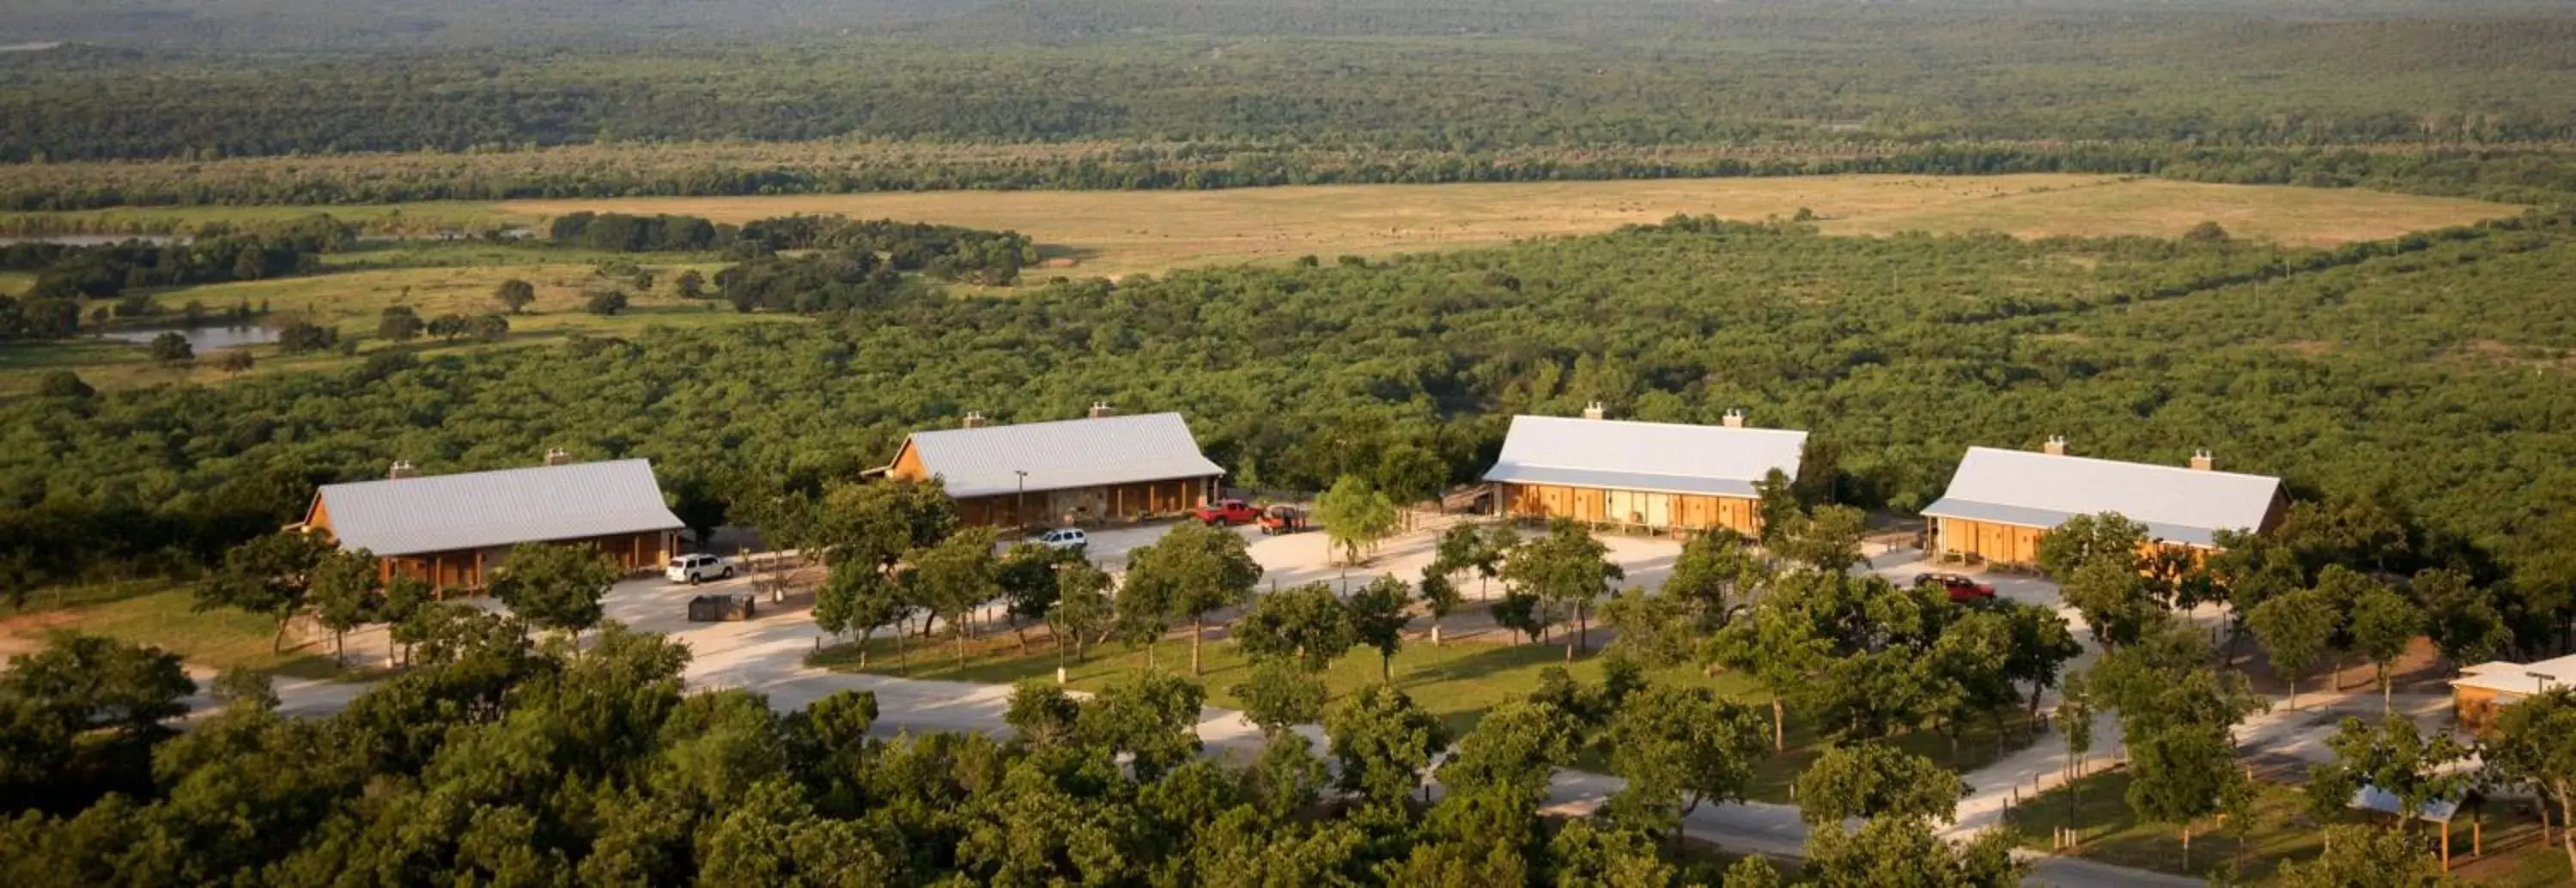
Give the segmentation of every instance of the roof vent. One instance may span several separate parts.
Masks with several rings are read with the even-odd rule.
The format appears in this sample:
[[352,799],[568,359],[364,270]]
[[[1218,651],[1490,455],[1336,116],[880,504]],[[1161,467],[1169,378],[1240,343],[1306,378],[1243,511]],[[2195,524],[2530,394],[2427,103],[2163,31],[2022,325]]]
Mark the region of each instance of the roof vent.
[[961,427],[967,429],[983,428],[987,423],[984,416],[980,412],[970,411],[962,418]]
[[550,448],[544,454],[543,463],[547,466],[557,466],[566,465],[574,462],[572,455],[566,450],[559,448]]
[[420,473],[412,462],[399,460],[391,464],[386,477],[390,479],[401,479],[418,477]]
[[1722,415],[1722,425],[1727,428],[1743,428],[1745,424],[1746,414],[1742,408],[1730,408]]
[[2043,451],[2046,455],[2055,456],[2066,456],[2068,451],[2066,438],[2061,435],[2051,435],[2043,445]]
[[1115,415],[1114,409],[1105,401],[1095,401],[1088,410],[1088,417],[1093,419],[1108,417]]
[[1603,402],[1591,401],[1582,411],[1582,417],[1587,420],[1600,420],[1605,418],[1606,412]]
[[2196,451],[2189,460],[2189,467],[2194,470],[2205,471],[2215,471],[2214,456],[2210,450],[2203,448]]

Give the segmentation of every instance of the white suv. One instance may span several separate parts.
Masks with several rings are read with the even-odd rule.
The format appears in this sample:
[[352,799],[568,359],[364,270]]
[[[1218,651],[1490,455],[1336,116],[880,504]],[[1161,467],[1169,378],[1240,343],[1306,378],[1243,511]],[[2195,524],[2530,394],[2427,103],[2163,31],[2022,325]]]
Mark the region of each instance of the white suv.
[[666,569],[666,577],[670,582],[696,584],[710,578],[729,579],[735,574],[732,566],[717,556],[709,554],[688,554],[672,558]]
[[1087,535],[1084,530],[1076,528],[1050,530],[1037,539],[1038,543],[1049,548],[1059,550],[1080,550],[1087,546]]

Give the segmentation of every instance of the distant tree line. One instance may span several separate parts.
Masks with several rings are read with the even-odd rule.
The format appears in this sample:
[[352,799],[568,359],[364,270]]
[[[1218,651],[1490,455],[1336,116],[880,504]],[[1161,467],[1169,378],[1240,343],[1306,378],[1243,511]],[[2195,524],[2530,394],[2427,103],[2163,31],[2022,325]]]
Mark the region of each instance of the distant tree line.
[[[84,300],[120,300],[112,313],[119,316],[138,316],[156,313],[150,300],[129,290],[255,280],[309,273],[318,268],[322,249],[337,249],[337,242],[290,236],[224,235],[182,242],[156,243],[136,240],[110,245],[74,246],[51,243],[23,243],[0,246],[0,269],[35,272],[35,280],[20,296],[0,296],[0,339],[40,339],[69,337],[80,333]],[[203,307],[191,306],[189,318],[203,317]],[[111,313],[107,308],[89,313],[102,319]]]
[[[1075,10],[993,10],[951,30],[846,42],[665,43],[646,53],[576,44],[547,50],[407,47],[398,60],[324,53],[171,52],[83,47],[0,60],[13,79],[0,96],[0,116],[23,124],[0,135],[0,161],[178,158],[432,150],[447,152],[601,142],[884,140],[998,144],[1199,140],[1472,152],[1513,147],[2006,140],[2147,141],[2167,145],[2495,144],[2576,139],[2576,116],[2565,106],[2571,25],[2563,16],[2430,11],[2352,21],[2278,18],[2235,10],[2172,10],[2134,18],[2059,10],[1931,9],[1681,10],[1644,3],[1606,6],[1548,50],[1450,33],[1396,41],[1340,39],[1383,22],[1375,12],[1318,32],[1313,9],[1281,39],[1217,42],[1174,36],[1166,20],[1196,20],[1220,33],[1241,33],[1240,7],[1203,17],[1159,3],[1106,3]],[[2461,70],[2459,58],[2525,59],[2511,74]],[[1027,26],[1021,44],[969,35],[1007,19]],[[1150,37],[1089,22],[1152,20]],[[290,105],[278,101],[312,82],[336,88]],[[715,96],[780,96],[776,101],[710,101]]]
[[[822,250],[848,254],[859,267],[854,274],[863,277],[881,256],[885,267],[898,272],[920,272],[933,279],[997,285],[1013,283],[1021,267],[1037,260],[1034,242],[1015,232],[991,232],[954,226],[886,220],[858,221],[835,215],[800,215],[757,220],[738,226],[714,223],[700,217],[668,215],[643,216],[582,211],[559,216],[549,222],[549,239],[554,245],[617,252],[721,251],[745,260],[769,258],[782,251]],[[757,296],[753,304],[769,304]]]
[[[2472,148],[2404,145],[2359,147],[2178,145],[2150,142],[2040,143],[1803,142],[1755,150],[1719,146],[1533,147],[1398,150],[1216,142],[1036,151],[1034,157],[997,149],[888,146],[855,150],[841,145],[572,146],[536,151],[374,156],[364,159],[233,160],[211,163],[21,166],[0,187],[0,210],[39,211],[141,206],[392,203],[422,201],[861,193],[930,190],[1200,190],[1287,185],[1398,184],[1787,176],[1882,173],[1956,175],[2052,172],[2155,176],[2216,183],[2351,187],[2541,204],[2564,203],[2576,196],[2576,158],[2549,146]],[[0,219],[0,232],[65,233],[61,219]]]

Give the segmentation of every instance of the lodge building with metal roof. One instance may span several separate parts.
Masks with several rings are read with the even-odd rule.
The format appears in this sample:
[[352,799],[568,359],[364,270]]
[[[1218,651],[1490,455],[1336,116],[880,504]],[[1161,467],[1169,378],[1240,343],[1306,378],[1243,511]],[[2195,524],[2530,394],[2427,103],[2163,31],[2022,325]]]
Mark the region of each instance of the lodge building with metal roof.
[[1202,453],[1181,414],[1175,413],[1117,415],[1105,404],[1094,404],[1086,418],[1005,425],[988,425],[980,414],[968,414],[960,428],[918,431],[908,436],[889,465],[877,472],[891,479],[922,482],[937,478],[955,501],[963,524],[1005,527],[1034,527],[1108,520],[1133,520],[1191,510],[1215,497],[1224,471]]
[[1729,410],[1720,426],[1610,420],[1596,402],[1579,418],[1515,415],[1495,464],[1482,478],[1497,485],[1496,508],[1503,515],[1534,519],[1559,518],[1659,532],[1682,532],[1724,528],[1755,537],[1762,532],[1756,485],[1774,469],[1793,479],[1797,475],[1807,432],[1745,427],[1743,411]]
[[2186,467],[2069,456],[2064,437],[2051,437],[2040,452],[1970,447],[1942,497],[1920,511],[1931,523],[1931,551],[1941,557],[2004,565],[2036,565],[2040,536],[2074,516],[2114,512],[2144,525],[2153,544],[2200,550],[2216,549],[2219,531],[2265,532],[2277,523],[2287,503],[2280,480],[2274,477],[2218,471],[2208,450],[2197,451]]
[[510,546],[525,543],[588,544],[611,556],[626,571],[660,567],[677,549],[683,523],[669,510],[647,459],[574,462],[561,451],[551,451],[542,466],[442,475],[421,475],[407,462],[396,462],[386,479],[320,486],[300,527],[309,532],[327,532],[343,550],[365,550],[379,558],[381,577],[415,576],[443,589],[482,587]]

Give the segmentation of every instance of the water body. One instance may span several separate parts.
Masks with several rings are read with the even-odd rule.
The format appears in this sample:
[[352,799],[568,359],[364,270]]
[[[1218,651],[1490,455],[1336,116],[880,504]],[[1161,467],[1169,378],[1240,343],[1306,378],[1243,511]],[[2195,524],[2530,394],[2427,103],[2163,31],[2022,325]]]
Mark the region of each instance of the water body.
[[131,328],[101,332],[98,336],[108,340],[147,344],[163,334],[175,332],[185,337],[197,353],[204,354],[210,351],[242,346],[275,343],[280,337],[276,328],[253,324],[235,326],[213,325],[191,328]]
[[26,42],[10,44],[0,44],[0,52],[39,52],[54,49],[63,45],[60,41],[53,42]]

